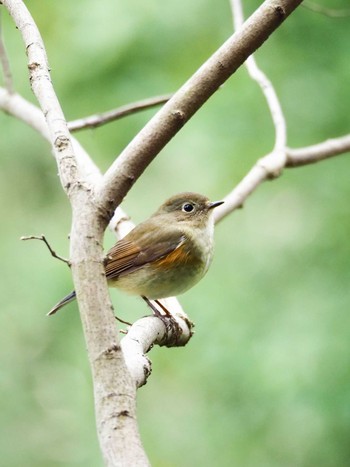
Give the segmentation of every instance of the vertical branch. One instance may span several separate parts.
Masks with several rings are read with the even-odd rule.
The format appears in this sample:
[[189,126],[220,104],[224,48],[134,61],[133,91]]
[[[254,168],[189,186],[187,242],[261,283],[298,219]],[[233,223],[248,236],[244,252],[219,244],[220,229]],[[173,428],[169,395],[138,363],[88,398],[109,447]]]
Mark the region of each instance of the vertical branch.
[[75,186],[81,174],[81,169],[78,174],[77,162],[74,153],[66,121],[52,84],[51,79],[46,52],[40,33],[34,21],[22,0],[3,0],[3,4],[9,12],[22,36],[24,42],[26,46],[26,51],[28,58],[28,66],[31,86],[46,119],[47,124],[54,153],[58,166],[61,182],[67,194]]
[[[273,151],[279,153],[282,158],[285,152],[287,136],[287,132],[285,120],[283,113],[282,108],[272,83],[263,71],[258,66],[254,56],[252,54],[247,60],[245,64],[251,78],[257,82],[261,89],[266,99],[271,115],[275,130],[275,143]],[[244,22],[243,10],[241,0],[230,0],[233,14],[234,23],[234,27],[236,30],[240,28]]]
[[20,32],[26,47],[31,86],[45,117],[54,154],[58,165],[61,182],[71,201],[73,213],[70,260],[79,306],[93,379],[97,428],[102,454],[107,466],[132,465],[148,465],[147,457],[141,445],[136,418],[136,390],[135,383],[127,369],[119,343],[102,261],[102,237],[108,220],[104,212],[98,208],[95,198],[95,186],[87,179],[85,167],[78,163],[64,116],[52,84],[44,45],[38,29],[23,1],[19,0],[2,0]]
[[[270,112],[275,130],[275,138],[273,150],[268,154],[257,161],[257,162],[248,173],[234,189],[224,198],[225,203],[214,212],[215,222],[219,222],[221,219],[234,210],[242,206],[247,197],[265,180],[279,176],[287,162],[287,153],[286,149],[287,139],[287,133],[286,124],[281,105],[274,88],[271,82],[262,70],[258,66],[253,55],[250,55],[245,62],[248,72],[252,79],[256,81],[260,87],[266,99]],[[231,7],[234,19],[234,25],[235,29],[240,29],[244,21],[242,5],[241,0],[230,0]]]

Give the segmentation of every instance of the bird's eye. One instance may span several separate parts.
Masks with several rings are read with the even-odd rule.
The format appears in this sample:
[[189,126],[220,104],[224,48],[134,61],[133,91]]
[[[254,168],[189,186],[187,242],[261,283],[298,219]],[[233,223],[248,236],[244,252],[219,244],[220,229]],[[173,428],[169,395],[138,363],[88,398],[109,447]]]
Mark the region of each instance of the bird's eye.
[[185,203],[182,207],[182,211],[186,212],[188,213],[193,211],[194,207],[194,205],[190,203]]

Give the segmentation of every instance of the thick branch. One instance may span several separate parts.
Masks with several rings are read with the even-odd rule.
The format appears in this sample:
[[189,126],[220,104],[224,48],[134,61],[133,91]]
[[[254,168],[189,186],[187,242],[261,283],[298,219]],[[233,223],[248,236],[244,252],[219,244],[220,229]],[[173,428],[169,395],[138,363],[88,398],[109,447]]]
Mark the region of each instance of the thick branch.
[[61,182],[65,190],[69,192],[77,182],[80,175],[74,153],[64,115],[52,85],[45,48],[40,34],[28,10],[22,0],[3,0],[3,5],[7,8],[22,36],[26,49],[31,86],[45,116],[55,157],[58,165]]
[[102,263],[102,238],[105,227],[94,202],[91,186],[83,176],[83,172],[76,159],[65,119],[51,82],[44,45],[39,32],[29,12],[21,0],[2,0],[22,34],[28,56],[31,85],[45,117],[54,154],[58,164],[61,182],[72,202],[73,218],[71,237],[71,262],[74,281],[94,383],[96,418],[101,449],[107,466],[133,465],[148,465],[147,457],[141,446],[136,419],[136,389],[134,381],[127,369],[119,343]]
[[111,213],[146,167],[169,141],[205,102],[234,72],[269,36],[301,2],[301,0],[267,0],[246,22],[241,29],[226,41],[218,50],[176,93],[149,122],[124,150],[106,173],[99,189],[98,195],[100,204]]
[[[122,341],[126,340],[126,344],[123,344],[123,352],[126,364],[130,372],[135,379],[135,383],[138,387],[145,383],[150,372],[150,361],[144,355],[152,344],[160,344],[160,335],[163,344],[167,345],[171,339],[171,332],[167,332],[162,322],[155,324],[155,319],[142,319],[142,326],[139,326],[137,321],[132,327],[132,332],[127,335]],[[27,124],[43,136],[46,140],[50,142],[50,137],[47,128],[46,122],[40,109],[26,100],[18,94],[10,94],[4,89],[0,87],[0,109]],[[179,345],[183,345],[188,341],[191,336],[190,326],[188,326],[188,319],[179,302],[174,298],[166,300],[165,305],[172,313],[178,324],[183,331]],[[90,176],[91,182],[97,182],[102,177],[98,169],[84,149],[73,137],[72,140],[76,156],[82,166]],[[115,232],[117,238],[122,238],[134,228],[134,225],[124,211],[118,206],[110,223],[110,229]],[[131,337],[139,343],[136,347],[127,343]],[[148,366],[148,371],[144,371],[146,363]],[[137,331],[137,338],[135,335],[135,328]],[[137,355],[134,354],[136,349]]]

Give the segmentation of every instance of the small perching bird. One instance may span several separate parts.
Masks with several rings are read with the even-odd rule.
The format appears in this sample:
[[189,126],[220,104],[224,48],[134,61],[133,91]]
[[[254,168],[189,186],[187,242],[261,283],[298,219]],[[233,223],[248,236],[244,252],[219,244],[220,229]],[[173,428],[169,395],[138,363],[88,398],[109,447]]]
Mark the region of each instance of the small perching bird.
[[[142,296],[147,301],[179,295],[194,286],[206,273],[212,260],[214,228],[213,209],[221,205],[223,201],[211,202],[207,197],[197,193],[185,192],[176,195],[167,200],[151,217],[138,225],[128,234],[114,245],[108,252],[105,258],[105,271],[109,286],[118,288],[130,294]],[[51,315],[76,298],[74,290],[53,307],[47,315]]]

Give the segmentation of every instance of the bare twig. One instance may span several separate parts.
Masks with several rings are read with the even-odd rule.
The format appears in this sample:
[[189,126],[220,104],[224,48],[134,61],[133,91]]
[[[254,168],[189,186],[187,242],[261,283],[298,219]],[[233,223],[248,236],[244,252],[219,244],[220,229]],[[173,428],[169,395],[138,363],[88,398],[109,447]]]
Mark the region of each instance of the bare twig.
[[[251,55],[245,63],[246,67],[251,78],[257,82],[261,89],[264,95],[271,114],[275,130],[275,143],[273,151],[269,158],[275,157],[277,166],[279,163],[282,167],[285,162],[285,151],[287,135],[286,124],[281,105],[276,92],[272,83],[263,71],[259,68],[253,55]],[[236,30],[240,28],[244,21],[243,10],[241,0],[230,0],[233,14],[234,23],[234,27]]]
[[224,204],[216,208],[214,214],[215,223],[217,223],[230,213],[237,209],[242,207],[245,201],[251,193],[255,191],[259,185],[269,177],[269,171],[258,161],[241,181],[224,199]]
[[66,259],[59,255],[54,251],[44,235],[43,234],[39,236],[23,236],[19,239],[22,240],[24,240],[23,241],[36,239],[37,240],[43,241],[47,247],[53,257],[60,260],[65,263],[70,267],[70,263],[69,260]]
[[153,97],[122,106],[107,112],[96,114],[72,121],[68,122],[68,127],[71,132],[77,131],[79,130],[98,127],[110,122],[140,111],[145,110],[157,106],[166,102],[172,97],[172,94],[165,94],[167,95]]
[[349,8],[345,9],[329,8],[318,4],[309,0],[305,0],[302,4],[303,7],[310,10],[311,11],[333,18],[339,18],[350,17],[350,10]]
[[[250,56],[246,63],[247,68],[251,77],[258,82],[263,91],[270,109],[271,114],[275,128],[275,145],[273,151],[259,160],[237,186],[224,198],[225,202],[223,205],[217,208],[214,214],[216,223],[234,210],[241,207],[250,194],[255,191],[260,184],[265,180],[274,178],[282,173],[283,169],[287,167],[295,167],[316,162],[332,156],[350,151],[350,137],[349,135],[312,146],[298,149],[290,149],[286,147],[286,125],[281,106],[273,86],[269,79],[266,76],[258,67],[253,56]],[[243,21],[243,14],[241,0],[230,0],[234,18],[235,28],[239,27]]]
[[[233,191],[224,198],[225,203],[214,212],[215,223],[234,210],[241,207],[249,195],[265,180],[280,175],[286,163],[286,123],[280,103],[272,83],[258,66],[252,54],[245,63],[250,76],[254,80],[258,83],[266,99],[272,118],[275,130],[275,142],[273,151],[258,161]],[[240,28],[244,20],[241,0],[230,0],[231,8],[233,16],[235,29]]]
[[318,144],[296,149],[291,148],[287,148],[287,162],[286,167],[297,167],[318,162],[328,158],[348,152],[350,152],[350,135],[346,135],[342,137],[330,139]]
[[[242,207],[249,195],[255,191],[262,182],[274,176],[270,173],[268,164],[266,166],[266,159],[268,162],[269,154],[258,161],[232,192],[227,195],[224,199],[225,203],[217,208],[214,214],[216,223],[223,219],[227,215],[238,208]],[[326,159],[332,157],[350,152],[350,134],[342,137],[327,140],[318,144],[296,149],[286,148],[286,162],[283,168],[292,168],[315,163]]]
[[1,65],[3,70],[4,82],[5,87],[10,94],[14,93],[14,88],[13,79],[7,54],[2,35],[2,12],[0,9],[0,57]]

